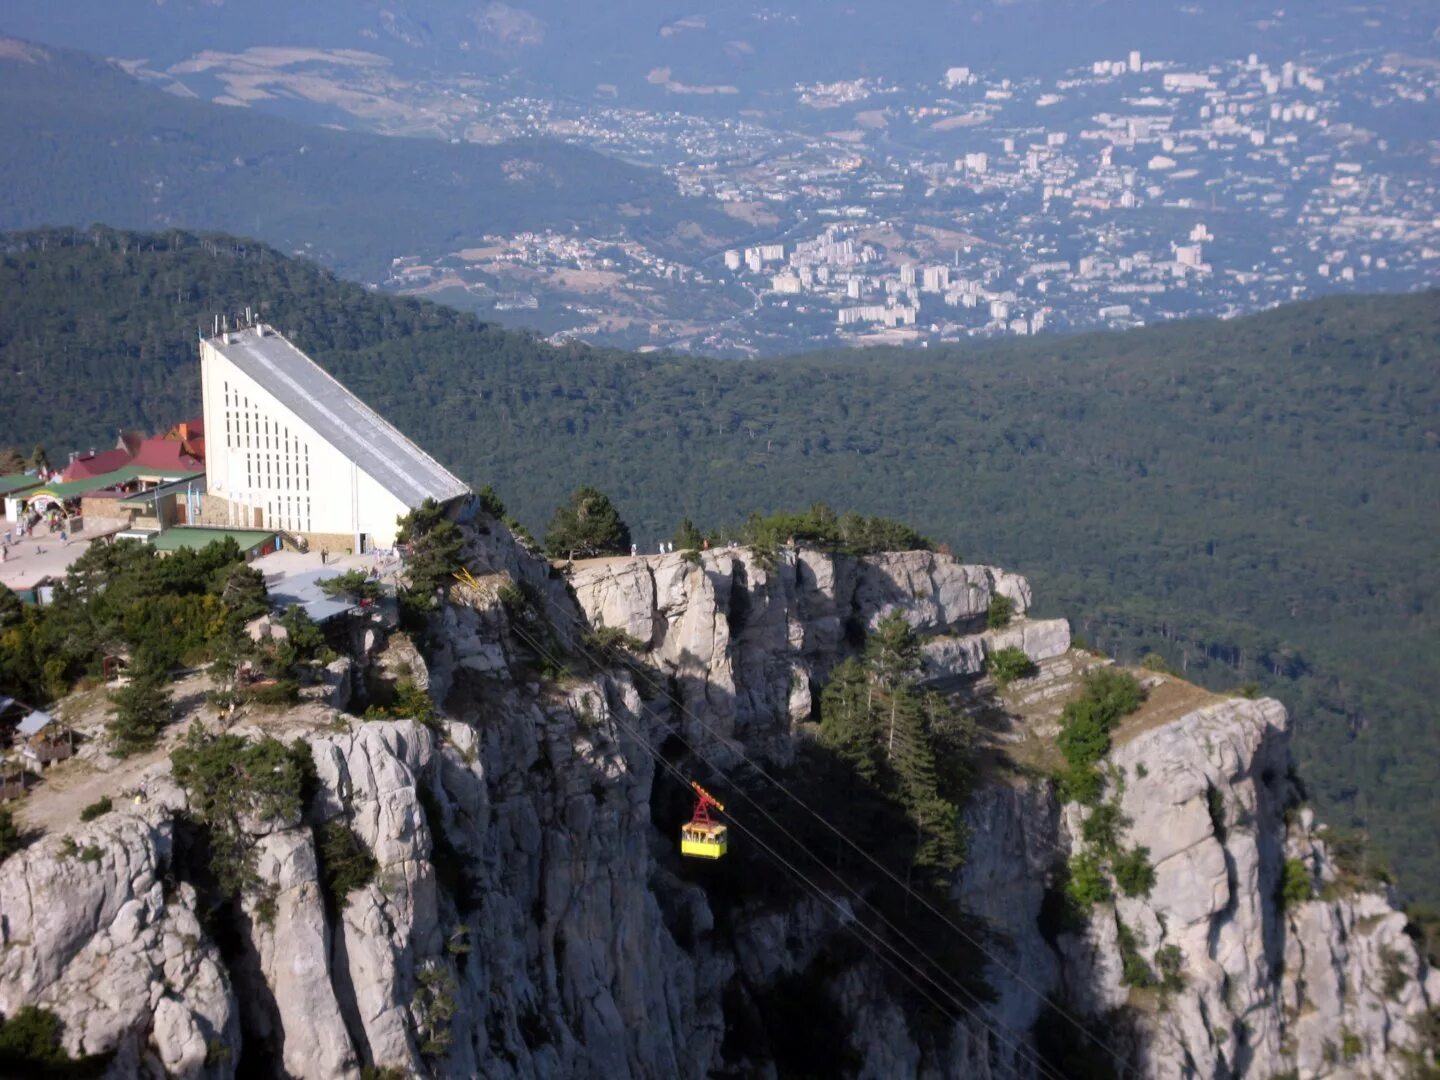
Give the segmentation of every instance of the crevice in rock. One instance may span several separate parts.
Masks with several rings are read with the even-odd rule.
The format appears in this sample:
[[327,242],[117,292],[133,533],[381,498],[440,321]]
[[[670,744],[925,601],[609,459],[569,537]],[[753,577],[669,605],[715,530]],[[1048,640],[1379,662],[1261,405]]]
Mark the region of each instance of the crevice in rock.
[[358,1055],[364,1064],[373,1065],[373,1056],[360,1012],[355,988],[350,972],[343,914],[330,927],[331,944],[329,957],[330,979],[344,1024]]
[[1222,846],[1222,852],[1225,864],[1228,897],[1225,907],[1211,919],[1207,935],[1207,953],[1209,960],[1217,960],[1220,935],[1225,926],[1232,922],[1238,909],[1238,871],[1235,858],[1229,849]]

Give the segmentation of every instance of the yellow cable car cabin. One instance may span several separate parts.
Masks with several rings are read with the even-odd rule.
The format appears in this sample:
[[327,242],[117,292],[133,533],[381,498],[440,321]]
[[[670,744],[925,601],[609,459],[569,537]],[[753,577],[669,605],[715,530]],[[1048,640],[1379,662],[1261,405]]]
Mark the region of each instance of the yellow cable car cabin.
[[719,859],[727,853],[728,831],[727,827],[713,820],[710,814],[710,808],[723,812],[725,808],[697,783],[691,781],[692,786],[697,793],[697,801],[691,821],[681,827],[681,852],[683,856],[711,859]]

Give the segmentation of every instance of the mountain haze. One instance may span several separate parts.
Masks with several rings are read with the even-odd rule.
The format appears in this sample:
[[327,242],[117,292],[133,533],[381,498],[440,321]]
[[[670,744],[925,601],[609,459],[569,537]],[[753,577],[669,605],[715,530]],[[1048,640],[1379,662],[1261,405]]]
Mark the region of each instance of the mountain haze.
[[577,147],[542,140],[482,146],[341,132],[168,94],[131,77],[113,65],[85,54],[8,39],[0,42],[0,135],[8,149],[0,162],[0,182],[8,193],[0,210],[0,228],[103,222],[133,228],[185,227],[243,232],[290,250],[301,250],[352,277],[375,279],[397,254],[457,250],[489,233],[576,226],[640,236],[660,250],[713,233],[719,238],[733,232],[736,224],[704,200],[683,200],[662,175]]

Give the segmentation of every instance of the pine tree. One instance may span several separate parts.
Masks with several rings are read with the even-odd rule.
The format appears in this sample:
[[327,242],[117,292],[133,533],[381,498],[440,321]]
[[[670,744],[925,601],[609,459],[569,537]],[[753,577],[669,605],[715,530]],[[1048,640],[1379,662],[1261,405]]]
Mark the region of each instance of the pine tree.
[[229,570],[225,577],[221,592],[221,599],[234,613],[236,618],[243,622],[259,617],[269,610],[268,592],[263,574],[252,567],[240,563]]
[[820,742],[851,764],[859,776],[874,784],[882,773],[881,727],[871,704],[872,695],[869,676],[859,661],[851,657],[837,666],[821,694],[820,709],[821,719]]
[[629,529],[608,497],[593,487],[583,486],[573,493],[569,501],[556,510],[547,529],[545,541],[547,553],[556,558],[590,557],[609,554],[628,554],[632,542]]
[[885,751],[887,758],[894,758],[897,731],[899,699],[895,691],[908,684],[921,667],[919,644],[908,624],[900,613],[892,612],[881,620],[866,642],[866,659],[873,676],[889,701]]
[[703,544],[703,536],[698,528],[690,518],[684,517],[677,527],[673,537],[674,544],[677,549],[683,551],[700,550]]
[[889,713],[891,733],[889,759],[902,798],[913,808],[937,796],[937,772],[923,700],[918,694],[906,687],[900,687],[890,693]]
[[115,754],[122,757],[152,748],[170,717],[172,702],[168,673],[160,662],[149,653],[137,653],[127,673],[129,682],[110,696],[114,709],[107,727]]
[[410,552],[405,565],[411,593],[422,601],[422,606],[430,606],[436,591],[448,582],[453,574],[463,565],[463,535],[457,525],[446,516],[444,507],[428,497],[420,506],[398,519],[397,544],[410,546]]

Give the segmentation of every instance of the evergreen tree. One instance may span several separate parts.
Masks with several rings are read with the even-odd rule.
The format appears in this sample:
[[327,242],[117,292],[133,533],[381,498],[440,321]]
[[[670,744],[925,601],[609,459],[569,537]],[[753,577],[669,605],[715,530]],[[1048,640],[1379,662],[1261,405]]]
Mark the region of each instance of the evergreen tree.
[[410,553],[405,564],[411,592],[428,607],[436,591],[449,582],[452,576],[463,564],[463,536],[458,526],[446,516],[444,507],[429,497],[420,506],[398,519],[397,544],[410,546]]
[[573,493],[569,502],[556,509],[547,530],[545,540],[547,553],[556,558],[592,557],[609,554],[628,554],[631,544],[630,532],[608,497],[591,486],[582,486]]
[[224,583],[221,589],[221,598],[240,622],[247,622],[264,614],[269,610],[268,592],[263,574],[258,570],[242,563],[233,566],[224,576]]
[[872,706],[873,695],[869,677],[863,665],[856,659],[850,657],[835,668],[821,695],[820,708],[821,721],[820,736],[821,743],[849,762],[861,778],[872,784],[878,781],[883,768],[884,757],[881,748],[881,731],[878,717]]
[[919,643],[909,625],[899,611],[893,611],[881,619],[866,640],[865,653],[867,664],[881,685],[888,689],[893,688],[912,678],[920,670],[921,664]]
[[866,660],[873,677],[888,700],[888,714],[886,722],[885,754],[888,759],[894,759],[902,699],[901,688],[908,686],[921,667],[919,644],[905,618],[895,610],[881,620],[866,641]]
[[887,753],[903,798],[912,808],[935,796],[937,789],[937,770],[928,727],[928,720],[922,697],[908,687],[900,687],[889,693],[890,736]]
[[702,548],[704,539],[699,529],[690,518],[686,517],[681,520],[675,531],[673,538],[674,545],[678,550],[685,551],[698,550]]
[[0,584],[0,629],[19,624],[23,620],[25,608],[23,603],[15,593],[1,582]]
[[121,757],[153,748],[161,731],[170,718],[172,703],[168,672],[163,664],[151,653],[137,652],[127,672],[128,682],[110,696],[113,706],[112,718],[107,726],[114,752]]

